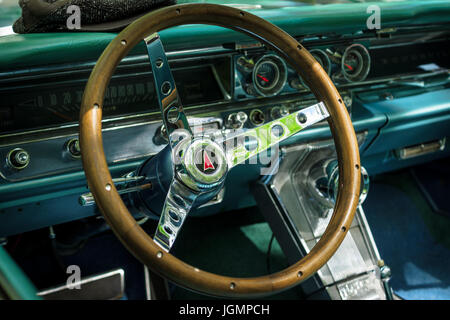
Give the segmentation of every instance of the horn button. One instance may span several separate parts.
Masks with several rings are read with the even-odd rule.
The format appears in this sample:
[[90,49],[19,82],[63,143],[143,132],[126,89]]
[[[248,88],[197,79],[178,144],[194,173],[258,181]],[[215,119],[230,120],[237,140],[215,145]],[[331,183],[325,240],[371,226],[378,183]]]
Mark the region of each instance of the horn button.
[[208,138],[203,137],[194,139],[191,144],[189,144],[181,155],[181,167],[176,170],[178,177],[188,186],[196,190],[210,189],[219,185],[224,181],[228,168],[225,153],[222,147],[217,143]]

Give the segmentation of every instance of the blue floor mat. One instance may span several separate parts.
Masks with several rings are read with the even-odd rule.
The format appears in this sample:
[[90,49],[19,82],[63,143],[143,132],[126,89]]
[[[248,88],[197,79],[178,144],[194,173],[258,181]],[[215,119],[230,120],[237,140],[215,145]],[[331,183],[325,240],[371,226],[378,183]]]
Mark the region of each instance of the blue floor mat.
[[[428,221],[435,218],[431,208],[427,208],[419,203],[425,199],[419,200],[416,192],[413,197],[404,189],[398,186],[379,181],[372,184],[368,197],[363,207],[382,258],[392,268],[392,275],[391,284],[395,292],[404,299],[425,300],[445,300],[450,299],[450,248],[437,239],[434,230],[430,229]],[[450,237],[450,229],[445,236]],[[402,174],[399,179],[406,178]]]

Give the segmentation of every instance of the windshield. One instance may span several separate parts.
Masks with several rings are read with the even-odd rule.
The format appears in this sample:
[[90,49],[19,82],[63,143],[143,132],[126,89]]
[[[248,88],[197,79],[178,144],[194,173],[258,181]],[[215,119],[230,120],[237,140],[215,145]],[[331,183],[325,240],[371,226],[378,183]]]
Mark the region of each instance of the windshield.
[[14,22],[15,20],[21,16],[21,9],[18,4],[18,0],[0,0],[0,27],[11,26]]

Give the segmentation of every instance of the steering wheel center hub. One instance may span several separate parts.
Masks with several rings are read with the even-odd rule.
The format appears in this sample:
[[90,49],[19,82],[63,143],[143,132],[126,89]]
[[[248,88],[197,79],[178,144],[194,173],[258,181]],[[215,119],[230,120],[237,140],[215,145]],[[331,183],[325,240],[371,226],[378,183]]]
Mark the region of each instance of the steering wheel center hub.
[[181,161],[183,170],[177,172],[182,181],[190,187],[196,190],[210,189],[219,185],[223,182],[228,171],[228,165],[224,149],[217,143],[206,137],[202,137],[200,138],[195,138],[182,155]]

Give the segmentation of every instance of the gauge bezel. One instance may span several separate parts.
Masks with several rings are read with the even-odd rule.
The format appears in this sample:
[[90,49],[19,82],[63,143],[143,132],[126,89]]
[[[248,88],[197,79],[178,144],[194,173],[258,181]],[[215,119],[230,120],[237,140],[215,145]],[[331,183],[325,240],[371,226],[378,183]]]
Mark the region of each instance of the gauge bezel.
[[[252,73],[252,80],[254,88],[258,95],[265,96],[273,96],[281,92],[285,85],[287,81],[287,67],[285,62],[281,58],[274,54],[269,54],[261,57],[255,64]],[[259,67],[265,63],[271,63],[277,67],[278,71],[278,78],[270,88],[266,88],[260,87],[256,79]]]
[[[369,52],[366,47],[360,44],[352,44],[346,48],[342,56],[341,61],[341,71],[345,79],[349,82],[357,82],[362,81],[366,79],[370,71],[371,64],[371,60]],[[361,58],[362,65],[358,65],[359,72],[355,75],[350,73],[346,71],[345,64],[346,59],[351,52],[355,52],[355,54]]]
[[323,62],[327,64],[325,65],[321,64],[322,67],[326,72],[329,76],[331,73],[331,61],[327,53],[324,51],[320,49],[314,49],[310,50],[310,52],[317,61],[316,56],[316,55],[320,55],[322,57],[320,57]]
[[[329,57],[326,53],[326,52],[320,49],[313,49],[309,51],[314,58],[315,59],[320,63],[317,59],[316,56],[322,56],[320,57],[319,57],[326,65],[321,64],[322,67],[328,75],[329,77],[331,74],[331,61]],[[298,80],[299,78],[300,83],[304,88],[309,89],[308,85],[306,84],[300,75],[298,75]]]

